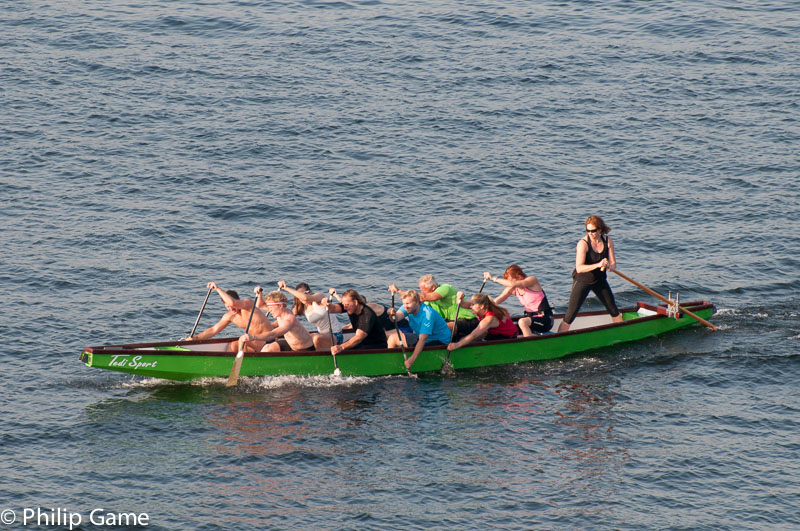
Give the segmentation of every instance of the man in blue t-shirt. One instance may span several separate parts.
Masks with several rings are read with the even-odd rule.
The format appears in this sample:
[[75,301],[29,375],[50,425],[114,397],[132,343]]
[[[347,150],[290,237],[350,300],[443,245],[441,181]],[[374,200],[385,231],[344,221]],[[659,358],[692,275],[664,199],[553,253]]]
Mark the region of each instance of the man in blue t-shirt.
[[[446,345],[450,343],[452,333],[443,317],[431,307],[425,304],[421,304],[420,294],[414,290],[408,290],[402,295],[403,309],[397,310],[394,315],[395,319],[399,320],[406,316],[414,334],[402,334],[407,346],[415,346],[414,351],[404,364],[409,370],[425,346]],[[389,348],[395,348],[400,346],[400,340],[393,334],[389,340]]]

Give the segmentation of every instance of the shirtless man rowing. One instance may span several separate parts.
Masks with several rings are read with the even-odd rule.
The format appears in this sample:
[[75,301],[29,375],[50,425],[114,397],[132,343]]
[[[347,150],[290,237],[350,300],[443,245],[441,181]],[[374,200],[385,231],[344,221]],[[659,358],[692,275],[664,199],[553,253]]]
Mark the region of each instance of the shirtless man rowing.
[[[215,290],[219,295],[227,311],[216,324],[201,332],[186,339],[191,340],[207,339],[217,335],[231,323],[245,330],[253,307],[253,301],[246,298],[241,300],[237,292],[232,290],[224,291],[214,282],[208,282],[207,288]],[[255,334],[264,334],[270,332],[273,327],[264,313],[256,307],[249,329]],[[234,353],[238,350],[236,340],[230,342],[226,350]]]
[[242,350],[242,345],[248,351],[274,352],[294,350],[314,350],[314,342],[310,333],[287,307],[287,297],[280,291],[273,291],[263,298],[260,285],[256,290],[258,299],[257,308],[263,309],[277,320],[271,324],[272,329],[266,333],[245,333],[239,339],[239,349]]

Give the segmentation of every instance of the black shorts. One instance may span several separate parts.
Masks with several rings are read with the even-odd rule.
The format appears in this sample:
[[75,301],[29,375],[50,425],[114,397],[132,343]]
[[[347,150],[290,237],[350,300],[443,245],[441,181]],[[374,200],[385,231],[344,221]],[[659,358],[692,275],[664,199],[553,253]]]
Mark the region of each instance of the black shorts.
[[[406,340],[406,345],[409,347],[415,347],[419,340],[419,334],[412,332],[404,332],[404,336]],[[425,343],[425,346],[434,346],[445,345],[441,341],[429,338]]]
[[381,344],[371,343],[373,344],[365,344],[363,342],[353,347],[350,347],[351,350],[355,350],[378,349],[384,349],[388,348],[388,344],[385,342]]
[[459,318],[455,323],[456,329],[456,340],[467,335],[477,328],[480,322],[478,318],[475,317],[470,319],[463,318]]
[[[292,349],[286,341],[285,339],[278,339],[277,341],[280,347],[280,350],[285,352],[286,351],[292,351],[295,349]],[[301,350],[310,351],[315,351],[315,348],[313,342],[310,347]]]
[[531,319],[531,331],[540,334],[545,333],[551,330],[554,324],[554,317],[552,312],[548,312],[543,315],[542,312],[531,312],[525,311],[524,314]]
[[377,317],[382,326],[385,331],[394,331],[396,327],[403,331],[407,330],[411,330],[408,320],[404,318],[397,322],[397,326],[395,326],[395,323],[389,315],[388,311],[384,311],[381,315]]

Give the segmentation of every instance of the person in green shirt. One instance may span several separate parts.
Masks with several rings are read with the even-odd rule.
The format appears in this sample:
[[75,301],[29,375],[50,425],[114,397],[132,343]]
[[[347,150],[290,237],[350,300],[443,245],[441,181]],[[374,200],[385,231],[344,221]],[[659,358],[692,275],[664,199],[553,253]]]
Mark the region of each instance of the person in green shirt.
[[[457,290],[450,284],[437,284],[433,275],[427,274],[420,277],[419,282],[420,300],[430,306],[444,318],[451,330],[453,329],[457,309],[456,298]],[[477,327],[479,321],[472,311],[462,307],[458,312],[457,332],[456,337],[461,337],[468,334]],[[401,290],[393,283],[389,287],[389,291],[404,296],[407,290]]]

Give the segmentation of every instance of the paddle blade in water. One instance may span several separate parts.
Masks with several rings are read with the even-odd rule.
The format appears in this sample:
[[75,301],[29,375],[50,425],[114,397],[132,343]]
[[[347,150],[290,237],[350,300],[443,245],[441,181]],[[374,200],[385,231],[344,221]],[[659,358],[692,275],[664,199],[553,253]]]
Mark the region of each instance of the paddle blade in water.
[[237,354],[234,361],[232,369],[227,382],[226,387],[235,386],[238,382],[238,380],[241,368],[244,353],[241,349]]

